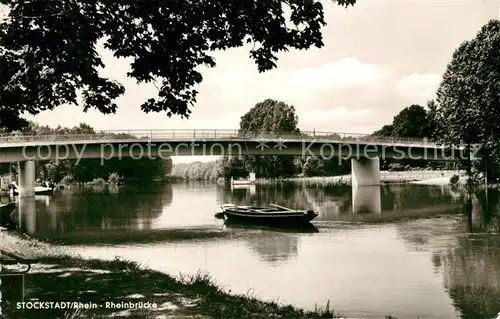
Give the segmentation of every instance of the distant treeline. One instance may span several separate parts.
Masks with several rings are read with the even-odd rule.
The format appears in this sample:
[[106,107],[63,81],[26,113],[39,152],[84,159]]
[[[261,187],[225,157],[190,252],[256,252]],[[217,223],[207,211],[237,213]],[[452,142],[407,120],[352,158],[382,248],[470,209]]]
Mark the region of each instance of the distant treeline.
[[[172,171],[172,162],[171,158],[161,159],[162,158],[152,159],[148,158],[136,159],[126,157],[122,158],[112,158],[101,163],[101,158],[85,159],[81,159],[77,165],[77,160],[43,161],[37,161],[36,166],[36,178],[57,183],[83,183],[92,181],[98,179],[111,180],[115,181],[119,180],[132,181],[149,181],[157,179],[163,179]],[[72,128],[61,127],[51,128],[47,126],[43,126],[31,122],[21,133],[33,135],[93,134],[101,134],[88,125],[83,123]],[[0,164],[0,175],[11,172],[17,175],[17,165],[12,164]],[[112,134],[106,133],[110,138],[115,137],[135,139],[137,137],[122,133],[116,134]]]
[[[203,180],[216,181],[222,177],[228,178],[232,177],[236,178],[248,176],[249,172],[243,165],[244,159],[224,157],[213,162],[199,162],[176,164],[172,166],[171,177],[175,179],[190,180]],[[291,174],[283,177],[287,177],[299,175],[310,176],[327,176],[344,174],[350,172],[350,161],[341,160],[341,165],[338,165],[339,159],[335,158],[330,160],[322,160],[318,158],[312,158],[305,161],[297,161],[293,167],[293,171],[298,173]],[[258,175],[258,177],[270,177],[268,176]]]
[[219,178],[224,176],[223,171],[222,160],[211,162],[202,162],[182,163],[173,165],[173,167],[170,176],[175,179],[190,180],[192,181],[197,180],[217,181]]

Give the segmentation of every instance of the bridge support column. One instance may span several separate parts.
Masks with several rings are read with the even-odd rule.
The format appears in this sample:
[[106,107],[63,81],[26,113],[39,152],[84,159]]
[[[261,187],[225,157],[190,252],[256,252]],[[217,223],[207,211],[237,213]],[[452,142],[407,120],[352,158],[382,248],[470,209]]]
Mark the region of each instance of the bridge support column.
[[354,158],[351,159],[351,182],[352,186],[376,186],[380,185],[380,160],[378,157],[374,158],[362,158],[364,157],[358,159]]
[[20,197],[35,197],[35,177],[36,173],[35,168],[35,161],[31,160],[27,160],[29,161],[18,162],[18,177],[19,181],[18,190]]

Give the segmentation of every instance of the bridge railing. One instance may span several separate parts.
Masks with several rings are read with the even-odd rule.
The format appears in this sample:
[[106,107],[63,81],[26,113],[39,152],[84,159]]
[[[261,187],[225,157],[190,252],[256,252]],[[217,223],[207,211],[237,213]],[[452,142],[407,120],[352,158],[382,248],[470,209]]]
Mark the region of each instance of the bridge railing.
[[198,129],[194,130],[184,129],[162,129],[158,130],[106,130],[94,132],[66,132],[62,131],[54,134],[50,132],[33,134],[27,133],[22,133],[0,134],[0,144],[12,143],[66,141],[80,142],[85,141],[103,141],[138,140],[179,141],[222,140],[268,140],[273,141],[281,139],[286,140],[320,141],[370,143],[407,144],[413,145],[418,144],[435,144],[432,141],[420,138],[402,138],[380,137],[366,134],[352,133],[323,132],[319,131],[283,132],[275,132],[217,129]]

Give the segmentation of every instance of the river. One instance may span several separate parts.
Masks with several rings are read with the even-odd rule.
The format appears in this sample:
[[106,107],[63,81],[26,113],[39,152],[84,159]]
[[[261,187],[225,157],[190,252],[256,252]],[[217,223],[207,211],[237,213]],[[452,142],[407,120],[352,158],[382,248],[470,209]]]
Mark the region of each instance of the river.
[[[137,261],[148,267],[175,275],[206,271],[221,285],[236,293],[250,293],[262,299],[276,300],[309,309],[324,306],[328,300],[335,311],[354,317],[381,318],[390,314],[400,318],[494,318],[500,311],[500,282],[499,191],[489,191],[487,201],[481,196],[474,198],[471,210],[464,214],[462,195],[446,186],[387,185],[352,191],[350,187],[329,186],[265,185],[232,190],[208,183],[173,183],[138,187],[77,189],[58,190],[54,196],[36,196],[36,206],[24,203],[20,206],[18,220],[23,231],[32,237],[67,245],[85,257],[112,259],[118,256]],[[318,211],[319,215],[313,222],[316,232],[286,232],[275,230],[225,227],[220,219],[213,218],[220,204],[229,202],[237,204],[275,204]]]

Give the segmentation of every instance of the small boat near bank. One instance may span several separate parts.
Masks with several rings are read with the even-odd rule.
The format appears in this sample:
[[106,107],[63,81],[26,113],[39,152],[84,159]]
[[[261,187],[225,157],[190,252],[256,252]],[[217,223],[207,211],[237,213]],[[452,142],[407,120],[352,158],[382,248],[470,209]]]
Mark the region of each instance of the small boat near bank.
[[311,210],[303,211],[305,210],[295,210],[285,207],[273,204],[270,204],[271,207],[239,206],[231,204],[221,205],[222,212],[225,218],[228,222],[235,222],[281,226],[296,226],[308,224],[311,221],[319,215]]
[[231,185],[232,187],[245,186],[247,187],[251,185],[254,185],[256,181],[256,178],[255,173],[250,173],[248,178],[246,179],[239,179],[235,180],[232,176],[231,179]]
[[[53,194],[55,187],[56,186],[51,185],[48,183],[43,183],[42,186],[36,186],[34,187],[34,191],[35,195],[48,195]],[[16,183],[12,181],[10,191],[13,196],[15,196],[19,195],[18,187]]]

